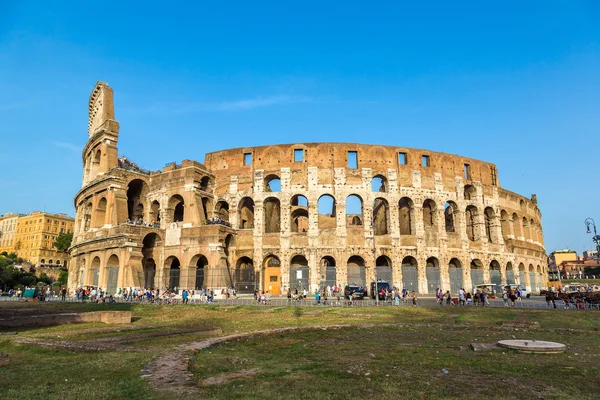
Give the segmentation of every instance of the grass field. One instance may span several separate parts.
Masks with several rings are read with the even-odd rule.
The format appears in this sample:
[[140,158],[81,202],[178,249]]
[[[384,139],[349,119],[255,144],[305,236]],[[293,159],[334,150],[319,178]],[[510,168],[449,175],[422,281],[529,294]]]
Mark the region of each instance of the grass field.
[[[113,309],[131,310],[134,320],[131,325],[77,324],[23,330],[16,335],[0,335],[0,353],[9,353],[10,364],[0,367],[0,398],[56,399],[105,398],[170,399],[183,396],[168,391],[156,390],[140,375],[140,370],[157,355],[177,349],[178,345],[206,338],[206,334],[194,330],[221,327],[222,335],[289,326],[325,326],[337,324],[356,324],[356,327],[266,335],[223,344],[196,353],[189,366],[200,386],[197,393],[184,396],[190,398],[280,398],[284,397],[323,398],[343,398],[400,397],[408,399],[479,399],[484,398],[497,399],[597,399],[600,392],[600,312],[463,308],[455,307],[306,308],[124,305],[0,303],[0,317],[12,314]],[[471,342],[489,343],[512,338],[550,340],[568,344],[567,353],[554,355],[526,354],[507,351],[474,352],[468,348]],[[536,330],[509,330],[499,327],[503,321],[514,319],[518,314],[540,323],[541,328]],[[252,369],[258,373],[253,377],[226,379],[220,385],[204,386],[206,379]],[[82,348],[90,344],[103,343],[103,351],[77,352],[53,346],[58,343],[81,344]],[[360,324],[403,324],[399,326],[360,328]],[[42,343],[16,343],[28,339]]]

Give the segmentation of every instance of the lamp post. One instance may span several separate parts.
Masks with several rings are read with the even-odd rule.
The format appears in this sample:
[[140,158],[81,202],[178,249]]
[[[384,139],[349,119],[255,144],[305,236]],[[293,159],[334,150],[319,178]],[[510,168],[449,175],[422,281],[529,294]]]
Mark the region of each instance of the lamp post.
[[596,244],[597,256],[597,257],[600,256],[600,237],[597,233],[595,222],[592,218],[586,218],[585,220],[585,224],[587,229],[586,233],[590,234],[591,232],[592,234],[590,227],[593,227],[593,234],[592,241]]
[[374,222],[372,219],[370,227],[373,239],[373,247],[372,251],[374,259],[374,263],[373,265],[375,276],[375,294],[376,306],[380,305],[379,304],[378,279],[377,281],[377,277],[376,258],[376,247],[374,229]]

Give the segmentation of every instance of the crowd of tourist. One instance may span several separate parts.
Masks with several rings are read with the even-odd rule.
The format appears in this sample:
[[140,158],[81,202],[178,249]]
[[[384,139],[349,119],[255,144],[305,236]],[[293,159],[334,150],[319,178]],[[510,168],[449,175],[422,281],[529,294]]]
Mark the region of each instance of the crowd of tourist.
[[160,228],[160,223],[155,221],[149,222],[145,221],[141,218],[137,218],[139,219],[133,220],[128,219],[124,222],[129,225],[141,226],[155,228]]
[[232,226],[230,222],[221,218],[217,217],[211,217],[206,220],[206,224],[209,225],[223,225],[229,227],[231,227]]

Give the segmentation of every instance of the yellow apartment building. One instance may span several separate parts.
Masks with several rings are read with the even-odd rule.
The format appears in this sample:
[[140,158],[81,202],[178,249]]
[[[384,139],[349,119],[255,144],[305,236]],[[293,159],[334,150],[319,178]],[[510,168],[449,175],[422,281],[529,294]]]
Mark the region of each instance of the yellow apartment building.
[[14,251],[15,235],[17,224],[18,219],[22,214],[7,213],[0,217],[0,253],[5,252],[11,253],[10,252]]
[[28,215],[19,217],[17,221],[13,250],[22,258],[34,265],[39,266],[65,266],[68,259],[68,254],[58,252],[52,244],[61,233],[73,232],[74,228],[74,219],[64,214],[55,214],[37,211]]

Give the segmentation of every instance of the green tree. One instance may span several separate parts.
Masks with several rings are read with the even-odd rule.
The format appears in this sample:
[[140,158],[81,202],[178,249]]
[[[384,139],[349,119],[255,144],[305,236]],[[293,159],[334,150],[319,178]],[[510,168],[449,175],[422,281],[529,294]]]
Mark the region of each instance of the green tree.
[[68,280],[68,271],[63,269],[60,273],[58,278],[57,281],[60,285],[66,285]]
[[73,233],[71,232],[66,232],[68,233],[63,233],[58,236],[56,240],[53,244],[54,247],[60,252],[66,253],[71,245],[71,244],[73,237]]

